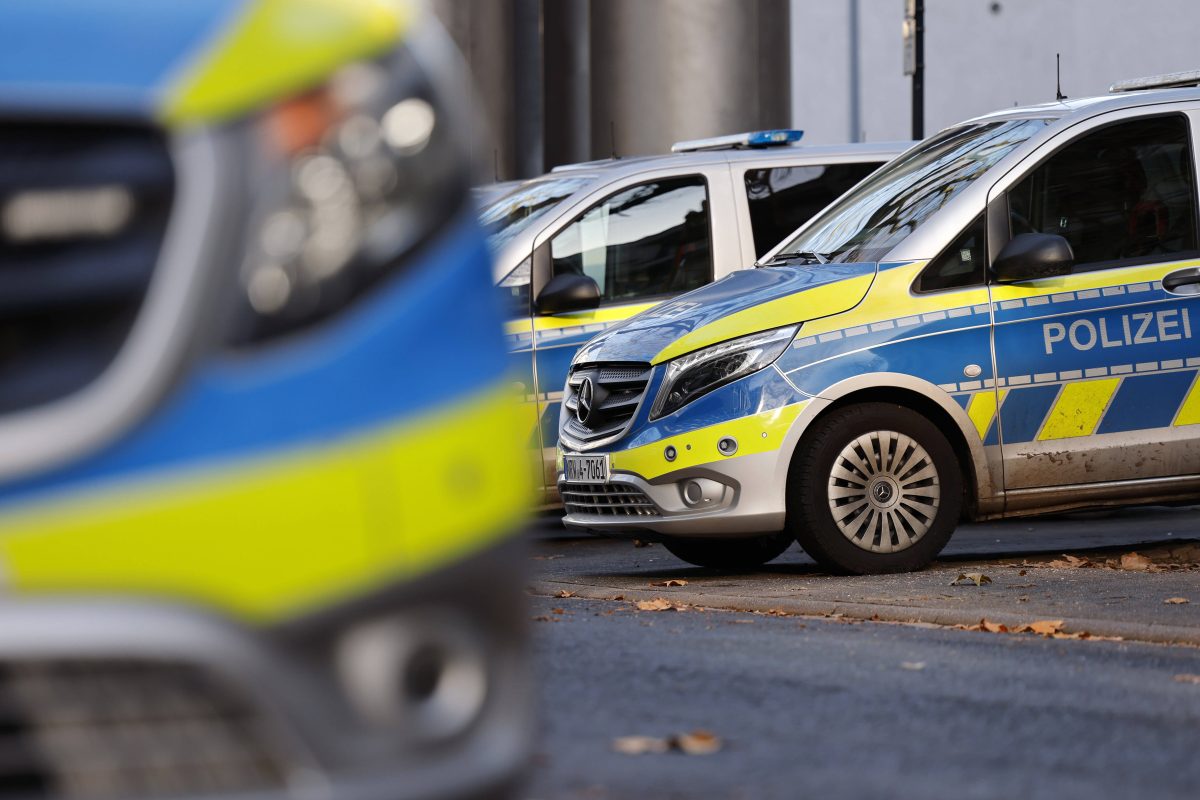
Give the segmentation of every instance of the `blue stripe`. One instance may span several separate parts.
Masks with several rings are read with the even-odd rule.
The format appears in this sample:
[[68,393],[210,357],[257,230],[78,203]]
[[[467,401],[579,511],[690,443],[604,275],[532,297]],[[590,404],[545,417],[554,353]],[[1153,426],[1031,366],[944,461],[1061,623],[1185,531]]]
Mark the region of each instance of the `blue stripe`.
[[1005,444],[1033,441],[1059,391],[1059,385],[1047,385],[1010,390],[1000,409],[1001,433]]
[[0,502],[34,492],[157,470],[258,455],[279,449],[331,441],[433,411],[464,396],[500,382],[507,362],[500,334],[502,319],[490,281],[490,255],[473,214],[467,213],[391,280],[327,323],[286,340],[239,354],[216,353],[197,365],[155,413],[113,444],[68,468],[0,490]]
[[1097,430],[1099,434],[1165,427],[1169,427],[1196,375],[1195,370],[1151,375],[1126,377],[1122,381]]

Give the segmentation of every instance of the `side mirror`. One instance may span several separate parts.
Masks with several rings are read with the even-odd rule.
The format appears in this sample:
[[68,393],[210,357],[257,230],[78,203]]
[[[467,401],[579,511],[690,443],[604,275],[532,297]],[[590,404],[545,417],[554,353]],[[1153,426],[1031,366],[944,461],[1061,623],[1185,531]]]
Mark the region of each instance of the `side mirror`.
[[1068,274],[1074,265],[1073,251],[1066,239],[1059,235],[1039,233],[1023,233],[1015,236],[1003,248],[993,264],[993,271],[997,282],[1010,283],[1052,277]]
[[594,280],[584,275],[573,273],[565,273],[553,277],[542,289],[536,298],[536,310],[543,314],[550,314],[598,308],[600,301],[600,288]]

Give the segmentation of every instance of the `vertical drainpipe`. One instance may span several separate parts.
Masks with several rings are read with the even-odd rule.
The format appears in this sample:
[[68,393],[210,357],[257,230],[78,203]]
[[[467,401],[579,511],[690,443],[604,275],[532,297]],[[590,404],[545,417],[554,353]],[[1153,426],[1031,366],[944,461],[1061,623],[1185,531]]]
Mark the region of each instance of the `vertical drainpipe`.
[[543,120],[544,116],[543,93],[541,0],[513,0],[513,141],[515,157],[515,177],[524,178],[537,176],[543,172]]
[[862,141],[861,98],[860,45],[859,0],[849,0],[849,46],[848,50],[849,64],[849,133],[848,140],[852,142]]

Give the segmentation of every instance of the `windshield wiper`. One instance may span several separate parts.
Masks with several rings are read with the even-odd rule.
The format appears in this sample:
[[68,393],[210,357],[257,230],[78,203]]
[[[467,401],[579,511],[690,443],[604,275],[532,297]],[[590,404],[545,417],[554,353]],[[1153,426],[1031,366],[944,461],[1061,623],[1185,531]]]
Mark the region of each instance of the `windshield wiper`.
[[828,255],[810,251],[796,251],[798,252],[784,253],[777,254],[768,264],[785,263],[802,260],[806,263],[811,263],[824,264],[828,263]]

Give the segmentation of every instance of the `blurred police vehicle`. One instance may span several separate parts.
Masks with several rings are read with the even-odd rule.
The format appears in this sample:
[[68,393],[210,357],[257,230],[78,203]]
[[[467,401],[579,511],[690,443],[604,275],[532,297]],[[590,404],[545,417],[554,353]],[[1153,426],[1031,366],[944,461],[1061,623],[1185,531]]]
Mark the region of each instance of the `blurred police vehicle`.
[[455,797],[508,785],[524,758],[530,721],[520,593],[507,544],[528,497],[504,374],[506,360],[487,247],[469,198],[463,103],[444,88],[460,85],[449,49],[409,9],[385,0],[213,0],[209,2],[13,0],[0,7],[0,542],[0,797],[129,798],[248,796]]
[[816,213],[905,148],[907,143],[880,143],[806,147],[798,144],[803,132],[777,129],[678,143],[669,155],[605,160],[558,168],[545,176],[526,182],[485,209],[482,218],[497,256],[494,276],[511,309],[507,330],[514,368],[524,395],[531,449],[535,450],[535,482],[544,482],[546,503],[557,502],[554,461],[558,413],[568,367],[578,348],[597,333],[667,299],[746,267]]
[[961,518],[985,519],[1083,507],[1194,500],[1200,493],[1200,250],[1196,143],[1200,125],[1200,71],[1118,84],[1105,96],[1003,110],[944,130],[897,158],[821,213],[763,259],[763,269],[743,271],[638,316],[587,343],[572,366],[560,420],[564,459],[559,479],[569,525],[610,534],[661,538],[673,553],[693,563],[737,568],[767,562],[797,540],[810,555],[834,570],[868,573],[920,568],[937,556]]

